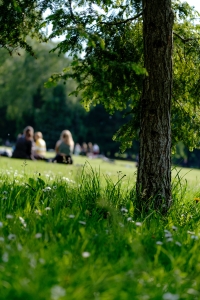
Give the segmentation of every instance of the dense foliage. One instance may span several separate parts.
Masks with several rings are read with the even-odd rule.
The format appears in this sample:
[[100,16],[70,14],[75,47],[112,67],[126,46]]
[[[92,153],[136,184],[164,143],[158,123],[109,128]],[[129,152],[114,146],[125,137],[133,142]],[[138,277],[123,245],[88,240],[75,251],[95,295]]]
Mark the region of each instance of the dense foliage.
[[[84,4],[78,1],[76,5],[67,4],[63,5],[61,1],[56,1],[58,6],[54,7],[52,15],[46,20],[53,25],[53,31],[50,38],[64,34],[66,38],[54,50],[58,49],[60,53],[71,51],[73,61],[70,68],[64,69],[62,74],[54,74],[49,82],[72,77],[78,81],[77,92],[82,91],[83,104],[88,107],[92,104],[102,103],[108,111],[112,112],[116,109],[120,110],[129,107],[132,119],[128,124],[121,128],[115,138],[122,142],[122,150],[131,145],[133,138],[138,136],[139,120],[139,101],[142,90],[142,81],[145,71],[142,67],[143,63],[143,56],[141,6],[141,1],[133,1],[131,8],[125,4],[110,1],[102,3],[97,2],[94,6],[89,0]],[[193,21],[200,15],[185,2],[173,1],[173,8],[175,13],[174,36],[174,80],[172,114],[172,142],[174,146],[180,139],[191,149],[199,146],[199,100],[198,96],[199,84],[199,57],[200,53],[199,32],[199,25]],[[78,54],[82,51],[86,54],[82,57]],[[77,7],[82,7],[85,9],[80,11]]]
[[42,35],[40,31],[40,26],[42,19],[42,9],[40,1],[32,0],[1,0],[0,3],[0,47],[6,49],[11,55],[13,51],[19,54],[19,48],[23,48],[27,51],[32,55],[34,55],[33,49],[27,41],[27,36],[36,37],[42,40]]

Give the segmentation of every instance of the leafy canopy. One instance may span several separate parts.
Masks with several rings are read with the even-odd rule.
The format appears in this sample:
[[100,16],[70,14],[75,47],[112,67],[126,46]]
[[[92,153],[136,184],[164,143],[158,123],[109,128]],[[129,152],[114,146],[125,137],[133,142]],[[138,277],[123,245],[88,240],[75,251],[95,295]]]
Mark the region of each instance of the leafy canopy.
[[[128,106],[133,119],[121,128],[114,137],[122,142],[122,150],[131,146],[133,138],[138,136],[140,107],[143,76],[148,75],[143,67],[142,9],[140,0],[127,2],[121,1],[63,1],[57,0],[52,2],[52,12],[46,21],[53,26],[52,32],[49,38],[64,36],[64,40],[58,44],[54,51],[61,53],[69,53],[73,58],[73,62],[67,66],[61,74],[53,74],[46,85],[49,86],[61,79],[65,81],[72,76],[79,83],[75,93],[81,92],[83,104],[87,108],[101,102],[110,113],[116,110],[125,110]],[[187,4],[174,1],[173,8],[175,13],[174,36],[174,81],[172,111],[172,140],[174,146],[179,140],[183,140],[186,145],[192,148],[199,146],[199,132],[200,128],[199,113],[199,105],[200,71],[199,67],[200,47],[200,41],[199,37],[200,27],[193,21],[200,15]]]

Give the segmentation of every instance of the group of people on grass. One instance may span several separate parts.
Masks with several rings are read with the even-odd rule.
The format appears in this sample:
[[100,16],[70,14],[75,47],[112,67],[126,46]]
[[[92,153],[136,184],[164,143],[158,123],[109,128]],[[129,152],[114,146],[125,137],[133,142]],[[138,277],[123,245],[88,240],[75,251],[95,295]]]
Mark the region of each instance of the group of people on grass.
[[19,134],[12,155],[13,158],[29,159],[34,160],[42,160],[52,162],[71,164],[73,163],[72,156],[73,152],[76,155],[86,155],[89,157],[93,157],[99,154],[100,150],[97,144],[88,143],[88,144],[84,143],[81,145],[77,143],[75,146],[72,135],[69,130],[64,130],[61,132],[60,139],[56,142],[55,149],[56,154],[54,158],[50,159],[46,158],[46,143],[41,132],[35,132],[32,126],[28,126],[23,129],[23,134]]
[[55,162],[60,163],[64,163],[71,164],[73,163],[72,159],[72,155],[74,147],[74,143],[71,132],[68,130],[63,130],[60,136],[60,139],[56,142],[55,148],[56,156],[52,159],[46,159],[46,143],[43,138],[42,132],[34,132],[34,130],[31,126],[27,126],[24,130],[22,135],[19,135],[15,146],[12,155],[13,158],[29,159],[34,160],[42,160]]

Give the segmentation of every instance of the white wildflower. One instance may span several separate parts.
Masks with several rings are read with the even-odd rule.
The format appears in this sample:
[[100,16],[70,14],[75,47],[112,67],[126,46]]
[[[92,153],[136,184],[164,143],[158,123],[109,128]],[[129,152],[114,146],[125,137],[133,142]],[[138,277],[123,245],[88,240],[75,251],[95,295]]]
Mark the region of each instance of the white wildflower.
[[0,222],[0,228],[4,227],[3,226],[3,222]]
[[80,224],[85,225],[86,225],[86,222],[84,221],[79,221]]
[[2,256],[2,261],[4,262],[8,262],[9,258],[9,256],[7,252],[5,252]]
[[160,241],[157,241],[156,244],[158,245],[162,245],[164,243]]
[[172,226],[172,229],[175,231],[177,231],[178,228],[176,226]]
[[67,217],[71,218],[75,218],[75,215],[71,214]]
[[179,300],[180,299],[178,294],[166,293],[163,295],[163,300]]
[[23,248],[21,244],[19,243],[18,242],[17,247],[18,251],[22,251]]
[[166,239],[166,242],[172,242],[173,240],[174,239],[170,237]]
[[36,233],[35,235],[35,239],[36,238],[38,239],[42,237],[42,234],[40,233]]
[[6,217],[8,219],[13,219],[13,216],[9,214],[7,214]]
[[52,209],[50,207],[46,207],[45,210],[47,211]]
[[176,241],[175,244],[180,247],[183,245],[179,242],[177,241]]
[[52,287],[51,290],[51,298],[52,300],[56,300],[60,299],[60,298],[65,296],[66,294],[66,293],[65,289],[60,286],[56,285]]
[[21,217],[19,217],[19,219],[22,225],[25,227],[27,226],[25,220]]
[[132,220],[132,217],[128,217],[127,220],[129,222],[133,221]]
[[138,226],[142,226],[142,223],[140,222],[135,222],[135,225]]
[[124,207],[122,207],[121,210],[121,212],[127,213],[128,211],[129,210]]
[[15,240],[16,239],[16,235],[14,234],[9,234],[8,237],[9,240]]
[[91,255],[90,254],[89,252],[83,252],[82,255],[82,257],[87,258]]
[[188,234],[194,235],[196,233],[192,231],[187,231]]
[[45,264],[45,260],[43,258],[39,258],[40,265],[41,264]]
[[2,194],[5,195],[9,193],[7,191],[3,191]]
[[198,240],[198,236],[194,235],[191,235],[191,239]]
[[166,232],[168,233],[165,233],[165,237],[168,238],[172,237],[172,234],[170,232]]
[[47,192],[51,190],[51,187],[47,187],[42,190],[45,192]]
[[196,290],[192,288],[189,288],[187,291],[188,294],[196,296],[199,295],[199,292]]
[[35,210],[35,213],[41,216],[42,216],[42,214],[40,210]]

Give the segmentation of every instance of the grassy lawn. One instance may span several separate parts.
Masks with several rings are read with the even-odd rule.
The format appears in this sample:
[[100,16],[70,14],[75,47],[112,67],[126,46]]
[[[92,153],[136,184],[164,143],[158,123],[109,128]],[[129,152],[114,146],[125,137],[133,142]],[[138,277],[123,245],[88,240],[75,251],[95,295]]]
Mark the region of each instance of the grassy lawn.
[[200,196],[200,189],[198,178],[200,174],[199,170],[179,169],[173,170],[173,197],[174,203],[167,216],[163,217],[152,211],[147,218],[139,219],[134,219],[134,190],[135,178],[137,169],[134,162],[116,161],[112,164],[99,159],[88,159],[81,157],[74,157],[74,165],[60,165],[51,163],[26,161],[0,157],[0,299],[13,300],[57,300],[68,299],[77,300],[90,299],[101,300],[130,299],[143,300],[154,299],[159,300],[200,299],[200,260],[198,252],[200,244],[200,204],[194,201],[194,197]]

